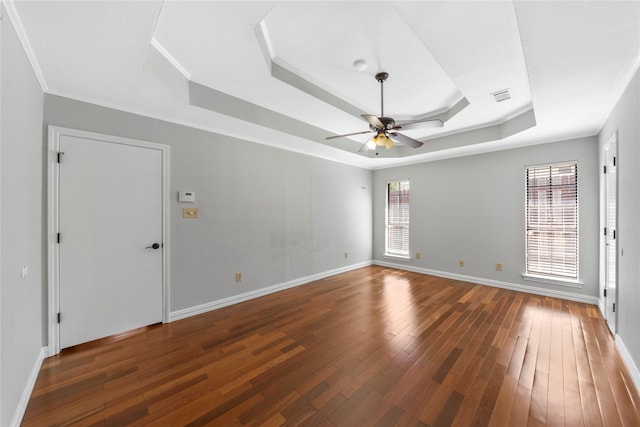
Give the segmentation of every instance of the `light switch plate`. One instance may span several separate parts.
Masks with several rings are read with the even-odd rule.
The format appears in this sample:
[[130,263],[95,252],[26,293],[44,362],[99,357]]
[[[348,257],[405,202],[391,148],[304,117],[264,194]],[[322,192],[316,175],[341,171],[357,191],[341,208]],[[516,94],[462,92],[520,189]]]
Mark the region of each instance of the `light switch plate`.
[[199,217],[198,208],[183,208],[183,218],[197,218]]

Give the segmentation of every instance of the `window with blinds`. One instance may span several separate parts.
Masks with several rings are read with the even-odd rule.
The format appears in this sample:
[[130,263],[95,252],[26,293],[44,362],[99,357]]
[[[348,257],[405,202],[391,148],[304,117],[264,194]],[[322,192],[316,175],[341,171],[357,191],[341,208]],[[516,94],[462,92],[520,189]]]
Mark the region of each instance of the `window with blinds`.
[[409,180],[404,180],[400,181],[387,182],[386,232],[386,244],[385,251],[386,255],[408,257],[409,254]]
[[578,280],[578,210],[577,163],[569,163],[542,166],[528,167],[526,171],[526,274],[561,279]]

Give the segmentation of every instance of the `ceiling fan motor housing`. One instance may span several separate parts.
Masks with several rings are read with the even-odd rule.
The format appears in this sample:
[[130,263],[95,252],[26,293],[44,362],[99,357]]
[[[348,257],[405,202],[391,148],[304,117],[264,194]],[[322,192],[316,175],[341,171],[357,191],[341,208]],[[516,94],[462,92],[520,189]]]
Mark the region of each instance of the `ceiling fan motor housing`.
[[384,128],[387,130],[388,130],[392,129],[395,125],[395,121],[393,118],[387,117],[379,117],[379,120],[384,124]]
[[378,117],[378,119],[383,125],[383,127],[375,126],[371,124],[370,125],[370,129],[376,131],[385,130],[390,130],[394,128],[395,126],[395,121],[393,118],[387,117]]

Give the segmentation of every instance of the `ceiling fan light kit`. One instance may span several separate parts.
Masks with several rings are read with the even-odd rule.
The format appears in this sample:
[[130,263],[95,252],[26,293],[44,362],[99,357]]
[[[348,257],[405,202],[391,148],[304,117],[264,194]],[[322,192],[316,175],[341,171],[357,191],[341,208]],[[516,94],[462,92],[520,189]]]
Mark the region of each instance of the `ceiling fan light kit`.
[[397,132],[398,130],[422,127],[443,127],[443,121],[438,119],[424,119],[398,124],[393,118],[384,116],[384,83],[390,75],[386,72],[380,72],[375,75],[375,79],[380,83],[381,116],[366,114],[360,116],[369,123],[370,130],[339,135],[330,136],[326,138],[327,140],[370,133],[376,133],[368,141],[364,143],[358,151],[362,152],[368,149],[373,149],[379,146],[383,146],[389,149],[393,147],[398,143],[410,146],[414,148],[418,148],[422,146],[422,142]]

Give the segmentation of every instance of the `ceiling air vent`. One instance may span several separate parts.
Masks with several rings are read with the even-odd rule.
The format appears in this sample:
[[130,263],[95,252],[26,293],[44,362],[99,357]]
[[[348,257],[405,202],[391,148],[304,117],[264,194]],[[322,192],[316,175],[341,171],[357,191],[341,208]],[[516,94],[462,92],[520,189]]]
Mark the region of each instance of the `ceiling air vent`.
[[496,102],[501,102],[507,100],[511,98],[511,94],[509,89],[504,89],[499,91],[492,93],[491,94]]

